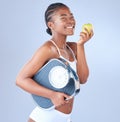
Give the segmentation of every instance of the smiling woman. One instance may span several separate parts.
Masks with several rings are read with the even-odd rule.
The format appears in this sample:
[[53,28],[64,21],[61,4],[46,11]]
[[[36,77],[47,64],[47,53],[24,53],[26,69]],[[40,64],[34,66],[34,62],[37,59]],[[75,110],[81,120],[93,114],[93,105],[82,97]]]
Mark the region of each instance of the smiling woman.
[[[57,92],[59,91],[49,89],[42,85],[37,83],[33,78],[38,71],[43,68],[43,66],[52,59],[58,59],[60,58],[66,61],[74,71],[76,76],[78,76],[79,81],[79,85],[80,83],[82,84],[86,82],[89,74],[89,70],[87,64],[85,56],[84,45],[93,35],[93,30],[91,30],[90,35],[86,29],[86,32],[80,32],[80,38],[77,43],[73,42],[67,42],[67,36],[73,35],[74,33],[75,24],[75,20],[69,8],[65,4],[61,3],[54,3],[50,5],[49,5],[45,13],[45,19],[47,27],[47,33],[51,35],[52,36],[50,40],[46,41],[36,52],[33,56],[26,64],[22,69],[18,75],[16,80],[16,84],[23,89],[32,94],[43,97],[48,99],[52,102],[55,107],[51,110],[44,110],[37,106],[30,115],[30,117],[29,122],[69,122],[71,121],[70,116],[72,111],[74,98],[63,92]],[[69,87],[74,87],[74,85],[73,85]]]
[[[59,7],[56,9],[56,12],[53,12],[55,14],[52,14],[52,9],[51,11],[46,11],[45,15],[46,15],[45,17],[48,28],[49,31],[48,32],[50,31],[51,33],[48,34],[53,34],[55,30],[56,31],[57,31],[62,34],[62,33],[66,35],[66,34],[68,35],[72,35],[74,31],[75,24],[75,20],[72,13],[70,11],[68,7],[64,5],[65,6],[61,6],[60,10]],[[49,15],[47,14],[50,14],[50,17]],[[53,23],[54,21],[54,25]],[[58,10],[60,11],[57,11]],[[48,15],[48,18],[47,16]]]

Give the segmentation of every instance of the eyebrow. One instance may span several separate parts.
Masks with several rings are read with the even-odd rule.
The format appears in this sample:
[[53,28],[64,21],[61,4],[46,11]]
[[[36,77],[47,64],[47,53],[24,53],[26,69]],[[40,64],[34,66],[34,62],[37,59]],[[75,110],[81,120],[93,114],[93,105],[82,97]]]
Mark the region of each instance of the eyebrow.
[[[67,14],[62,14],[59,16],[67,16]],[[70,13],[71,16],[74,16],[72,15],[74,14]]]

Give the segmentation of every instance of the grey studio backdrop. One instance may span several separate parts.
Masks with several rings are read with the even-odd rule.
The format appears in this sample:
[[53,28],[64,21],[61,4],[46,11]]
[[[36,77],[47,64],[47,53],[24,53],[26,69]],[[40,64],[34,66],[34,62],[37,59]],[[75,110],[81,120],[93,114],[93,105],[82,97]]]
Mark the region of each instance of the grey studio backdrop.
[[63,0],[59,1],[55,0],[0,0],[0,122],[27,122],[28,117],[30,113],[36,105],[33,101],[30,94],[17,87],[15,84],[16,75],[24,64],[31,58],[33,54],[37,49],[43,43],[51,37],[46,33],[46,26],[44,20],[44,11],[48,5],[54,2],[62,2],[68,5],[73,13],[77,22],[76,27],[75,35],[67,39],[70,41],[74,41],[76,42],[79,38],[79,32],[80,34],[82,24],[90,22],[94,25],[94,29],[95,35],[89,42],[85,44],[86,56],[90,71],[90,75],[88,81],[85,85],[81,85],[81,90],[80,94],[76,97],[72,116],[73,122],[120,122],[120,58],[120,6],[119,8],[120,2],[119,0],[98,0],[100,1],[92,0]]

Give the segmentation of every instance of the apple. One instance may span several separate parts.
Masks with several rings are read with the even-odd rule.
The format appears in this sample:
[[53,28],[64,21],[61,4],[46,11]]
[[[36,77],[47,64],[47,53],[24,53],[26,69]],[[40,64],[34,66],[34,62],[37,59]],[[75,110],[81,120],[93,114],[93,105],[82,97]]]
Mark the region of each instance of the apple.
[[82,32],[85,32],[86,34],[86,30],[85,30],[86,28],[89,34],[92,32],[90,31],[94,29],[93,28],[92,24],[88,23],[86,25],[85,23],[82,27]]

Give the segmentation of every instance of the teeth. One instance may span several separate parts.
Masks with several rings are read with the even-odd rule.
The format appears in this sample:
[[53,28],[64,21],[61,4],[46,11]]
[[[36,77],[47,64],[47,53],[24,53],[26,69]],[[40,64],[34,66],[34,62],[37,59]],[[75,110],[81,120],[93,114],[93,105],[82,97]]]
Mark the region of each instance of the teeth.
[[71,28],[69,29],[74,28],[72,26],[70,27],[66,27],[69,28]]

